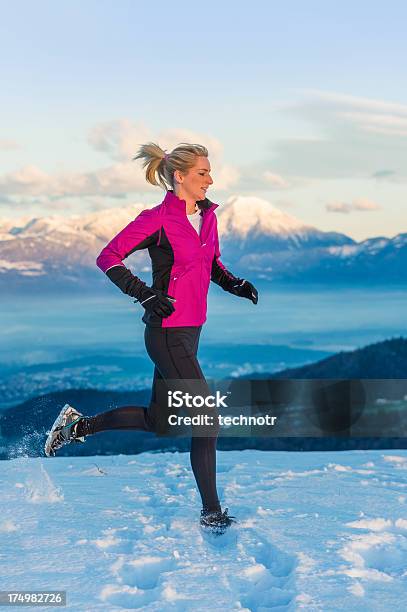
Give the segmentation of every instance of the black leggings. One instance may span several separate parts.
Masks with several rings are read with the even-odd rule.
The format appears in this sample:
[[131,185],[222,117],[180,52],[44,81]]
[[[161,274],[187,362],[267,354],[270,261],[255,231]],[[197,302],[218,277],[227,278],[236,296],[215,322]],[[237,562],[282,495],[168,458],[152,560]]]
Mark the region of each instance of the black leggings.
[[[178,413],[174,408],[168,408],[168,390],[180,389],[184,392],[189,390],[192,395],[200,394],[204,395],[211,394],[197,359],[197,353],[201,327],[157,328],[146,326],[145,333],[145,344],[147,352],[155,366],[151,401],[149,407],[133,406],[124,406],[87,418],[82,430],[78,425],[77,435],[92,434],[102,431],[117,429],[134,429],[164,434],[168,432],[168,415]],[[220,506],[216,487],[216,446],[219,429],[216,410],[206,408],[187,410],[191,416],[206,413],[211,419],[212,425],[206,428],[192,427],[190,455],[191,465],[201,497],[203,508],[210,510],[219,510]]]

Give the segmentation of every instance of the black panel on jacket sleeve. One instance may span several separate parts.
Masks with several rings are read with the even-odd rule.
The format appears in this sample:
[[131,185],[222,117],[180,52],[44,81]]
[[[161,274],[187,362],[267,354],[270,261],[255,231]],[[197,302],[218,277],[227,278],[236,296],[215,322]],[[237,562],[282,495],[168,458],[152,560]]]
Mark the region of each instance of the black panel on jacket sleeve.
[[159,230],[148,236],[143,240],[137,244],[128,252],[127,252],[125,256],[126,258],[136,251],[148,248],[156,244],[158,240],[159,236]]
[[[113,283],[124,293],[139,300],[141,300],[146,289],[147,285],[127,268],[123,265],[118,264],[107,270],[106,274]],[[134,246],[125,256],[126,258],[131,254],[138,250],[146,249],[156,244],[159,236],[159,230],[158,230],[147,237],[139,243]]]
[[219,285],[223,290],[231,292],[233,285],[240,280],[230,272],[219,265],[216,255],[213,259],[211,273],[211,280],[215,283]]
[[120,288],[123,293],[135,298],[140,299],[142,292],[146,285],[141,279],[131,273],[131,271],[124,266],[118,265],[107,270],[106,274],[113,283]]

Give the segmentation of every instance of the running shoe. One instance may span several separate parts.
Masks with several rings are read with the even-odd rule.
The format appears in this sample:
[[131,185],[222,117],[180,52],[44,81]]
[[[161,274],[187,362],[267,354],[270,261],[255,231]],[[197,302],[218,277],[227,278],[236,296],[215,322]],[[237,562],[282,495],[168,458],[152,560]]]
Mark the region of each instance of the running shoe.
[[201,511],[200,524],[204,529],[209,531],[216,535],[221,535],[225,533],[226,529],[236,522],[235,517],[228,515],[228,508],[226,508],[223,513],[221,510],[215,511],[209,511],[202,509]]
[[63,446],[72,442],[85,442],[85,436],[77,437],[76,432],[78,423],[84,416],[74,408],[67,403],[62,409],[49,432],[44,448],[46,456],[55,456],[57,450]]

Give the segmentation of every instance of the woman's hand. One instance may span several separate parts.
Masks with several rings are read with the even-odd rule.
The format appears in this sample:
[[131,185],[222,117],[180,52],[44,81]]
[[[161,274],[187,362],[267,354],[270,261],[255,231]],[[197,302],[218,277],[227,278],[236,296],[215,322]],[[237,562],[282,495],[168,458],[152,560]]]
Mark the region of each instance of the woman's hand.
[[237,281],[232,287],[230,292],[239,297],[243,297],[252,300],[253,304],[257,304],[258,300],[258,292],[252,283],[244,279],[236,279]]
[[175,310],[173,304],[176,300],[171,296],[159,290],[148,287],[145,287],[141,299],[137,300],[145,309],[145,310],[162,318],[165,318],[171,315]]

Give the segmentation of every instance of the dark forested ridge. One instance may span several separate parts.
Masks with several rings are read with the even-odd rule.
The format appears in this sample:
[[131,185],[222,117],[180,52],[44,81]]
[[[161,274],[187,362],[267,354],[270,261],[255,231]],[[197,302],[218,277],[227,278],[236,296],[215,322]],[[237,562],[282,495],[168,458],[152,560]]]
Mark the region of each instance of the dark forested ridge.
[[342,351],[334,355],[311,364],[295,368],[286,369],[277,373],[270,374],[270,378],[320,378],[369,379],[407,379],[407,338],[399,337],[379,342],[351,351]]
[[[69,402],[84,414],[91,416],[99,412],[123,405],[147,405],[150,398],[150,390],[123,392],[87,390],[76,389],[51,393],[31,399],[0,414],[0,458],[5,459],[22,455],[37,456],[43,453],[45,433],[64,404]],[[395,399],[407,397],[407,384],[404,378],[407,368],[407,339],[401,337],[383,341],[349,352],[342,352],[315,363],[270,374],[267,380],[308,379],[390,379],[386,386],[386,397]],[[308,437],[224,437],[219,439],[218,450],[254,448],[262,450],[328,450],[374,448],[407,448],[407,438],[393,436],[389,438],[329,436],[316,438]],[[112,431],[100,433],[87,439],[86,444],[72,444],[60,450],[60,455],[133,454],[145,451],[189,450],[189,439],[161,437],[136,431]],[[399,405],[397,409],[399,418],[404,407]],[[242,378],[258,378],[246,376]]]

